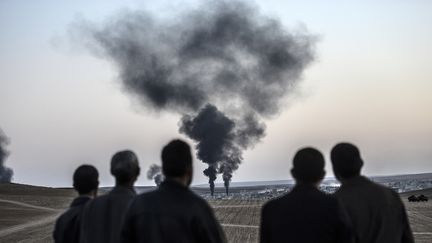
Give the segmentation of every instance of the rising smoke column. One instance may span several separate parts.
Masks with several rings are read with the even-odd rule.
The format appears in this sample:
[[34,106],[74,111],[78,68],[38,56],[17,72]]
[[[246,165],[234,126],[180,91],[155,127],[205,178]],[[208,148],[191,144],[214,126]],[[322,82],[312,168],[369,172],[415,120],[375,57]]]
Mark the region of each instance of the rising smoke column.
[[159,111],[175,112],[180,115],[179,131],[196,141],[197,157],[209,166],[203,173],[208,176],[212,193],[217,173],[221,173],[227,190],[233,174],[243,159],[242,155],[243,151],[252,147],[266,134],[263,119],[271,118],[279,112],[284,99],[296,86],[303,71],[313,59],[314,37],[303,31],[288,32],[277,19],[262,15],[254,6],[238,1],[207,1],[199,8],[184,12],[171,19],[155,18],[144,11],[126,11],[112,18],[104,25],[93,25],[86,22],[80,25],[82,31],[90,37],[87,43],[100,56],[105,56],[117,66],[124,90],[140,102],[143,106]]
[[5,147],[9,144],[9,140],[0,128],[0,183],[4,183],[11,182],[13,174],[13,170],[9,168],[4,165],[6,159],[9,153],[8,152]]
[[197,155],[198,159],[208,164],[208,168],[204,170],[204,175],[208,176],[211,194],[212,196],[214,193],[214,181],[216,177],[218,162],[226,161],[231,157],[236,157],[238,156],[232,153],[238,153],[239,151],[236,144],[234,143],[235,135],[235,122],[227,117],[224,113],[220,112],[215,106],[208,104],[195,117],[188,115],[183,116],[180,122],[180,132],[186,135],[196,141]]
[[154,180],[155,184],[158,186],[163,182],[164,178],[164,177],[162,174],[161,166],[154,164],[152,164],[149,168],[147,172],[147,178],[150,180]]
[[255,120],[254,116],[247,116],[238,121],[232,120],[214,106],[209,104],[200,110],[196,116],[184,115],[180,122],[180,132],[186,135],[197,142],[197,157],[202,161],[208,164],[208,168],[203,173],[209,177],[209,182],[212,196],[214,192],[214,182],[217,172],[222,173],[222,175],[226,189],[228,195],[228,189],[232,174],[238,167],[242,160],[242,151],[258,141],[264,134],[264,125]]
[[203,172],[203,174],[209,178],[209,184],[211,196],[215,195],[214,194],[214,190],[215,186],[214,181],[216,180],[217,176],[217,171],[215,167],[216,166],[218,165],[214,164],[209,164],[208,168],[206,168]]

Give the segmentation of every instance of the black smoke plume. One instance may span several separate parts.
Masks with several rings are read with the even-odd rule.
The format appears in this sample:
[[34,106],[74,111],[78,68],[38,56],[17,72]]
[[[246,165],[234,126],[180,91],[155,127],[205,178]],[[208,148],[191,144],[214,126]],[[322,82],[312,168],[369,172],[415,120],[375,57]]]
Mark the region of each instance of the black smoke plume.
[[[221,164],[221,168],[220,170],[223,175],[222,175],[224,183],[224,186],[226,191],[226,195],[230,194],[229,193],[229,185],[232,177],[233,169],[230,165],[232,163],[226,163],[225,162]],[[226,164],[228,165],[226,166],[225,164]],[[236,169],[239,167],[235,168]]]
[[260,138],[264,136],[264,125],[255,120],[253,116],[247,115],[239,120],[235,120],[228,118],[225,114],[218,110],[215,106],[209,104],[200,110],[196,116],[184,115],[180,122],[180,132],[186,135],[197,142],[197,158],[210,165],[203,173],[209,177],[209,182],[212,196],[214,191],[214,181],[216,178],[217,168],[219,168],[219,173],[223,174],[223,178],[227,193],[228,195],[228,187],[233,173],[238,167],[242,160],[242,151],[257,142]]
[[214,181],[216,180],[217,176],[217,172],[215,168],[213,167],[217,165],[209,165],[208,168],[207,168],[203,171],[204,175],[208,177],[209,179],[209,184],[211,196],[215,195],[214,194],[214,188],[215,186]]
[[13,174],[13,169],[9,168],[4,165],[5,161],[9,154],[5,147],[9,144],[9,140],[0,128],[0,183],[6,183],[11,182]]
[[109,20],[107,24],[101,26],[84,23],[79,26],[91,37],[87,43],[100,55],[107,57],[117,65],[124,90],[133,95],[144,106],[160,111],[176,112],[182,116],[179,125],[180,132],[196,141],[197,157],[209,166],[203,173],[208,176],[212,193],[217,173],[221,173],[227,190],[233,174],[243,159],[242,154],[244,150],[253,147],[265,134],[265,126],[262,119],[272,117],[278,113],[286,96],[296,87],[303,71],[313,59],[315,38],[305,31],[288,32],[277,19],[260,14],[257,8],[245,2],[237,1],[205,1],[200,8],[184,12],[171,19],[160,19],[142,11],[127,11]]
[[158,186],[163,182],[164,178],[163,174],[162,176],[161,166],[154,164],[152,164],[149,168],[147,172],[147,178],[150,180],[154,180],[155,184]]

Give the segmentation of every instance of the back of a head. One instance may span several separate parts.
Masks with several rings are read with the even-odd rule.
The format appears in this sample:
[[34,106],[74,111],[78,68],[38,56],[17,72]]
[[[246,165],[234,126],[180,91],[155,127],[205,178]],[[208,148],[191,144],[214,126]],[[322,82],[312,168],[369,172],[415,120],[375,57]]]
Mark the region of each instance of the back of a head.
[[335,171],[336,176],[343,178],[350,178],[356,176],[360,174],[361,167],[363,166],[363,161],[361,158],[359,150],[355,145],[348,143],[340,143],[335,145],[331,151],[331,159],[333,167],[334,173]]
[[75,171],[73,175],[73,186],[76,191],[81,195],[83,194],[87,194],[97,189],[99,183],[98,178],[99,175],[97,170],[94,166],[90,165],[80,165]]
[[121,151],[114,154],[111,160],[111,174],[116,178],[116,182],[122,184],[128,183],[135,179],[139,176],[140,170],[138,159],[134,152],[127,150]]
[[178,140],[173,140],[166,145],[162,150],[162,155],[161,153],[162,161],[162,169],[163,173],[167,178],[172,177],[180,177],[186,174],[188,170],[192,169],[192,158],[190,146],[186,142],[176,139]]
[[316,149],[308,147],[309,148],[304,148],[299,150],[295,155],[293,161],[293,166],[292,173],[296,180],[305,183],[315,183],[319,181],[324,177],[325,173],[324,168],[325,164],[323,154]]

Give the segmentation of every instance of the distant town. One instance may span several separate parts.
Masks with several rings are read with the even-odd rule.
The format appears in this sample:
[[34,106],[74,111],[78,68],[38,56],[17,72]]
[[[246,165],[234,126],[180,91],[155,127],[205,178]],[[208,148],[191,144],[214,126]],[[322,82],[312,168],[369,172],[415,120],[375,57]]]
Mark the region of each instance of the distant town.
[[[208,190],[208,189],[203,186],[194,187],[193,190],[205,199],[240,199],[244,200],[263,199],[269,199],[283,195],[292,189],[294,185],[294,181],[290,180],[280,181],[273,184],[270,182],[255,182],[231,183],[230,193],[226,195],[223,185],[217,185],[213,198]],[[397,192],[400,193],[411,191],[424,190],[422,189],[432,188],[432,173],[427,173],[423,174],[404,175],[388,176],[384,176],[370,177],[371,180],[391,188]],[[328,193],[334,193],[340,186],[339,182],[333,178],[329,178],[324,180],[320,187],[321,190]]]

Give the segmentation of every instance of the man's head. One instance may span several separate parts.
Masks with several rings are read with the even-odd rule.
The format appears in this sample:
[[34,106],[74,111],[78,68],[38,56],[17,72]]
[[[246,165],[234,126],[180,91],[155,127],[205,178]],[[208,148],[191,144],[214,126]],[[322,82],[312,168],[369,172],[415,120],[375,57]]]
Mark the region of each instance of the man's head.
[[190,185],[192,178],[192,171],[193,173],[192,164],[192,158],[190,146],[186,142],[176,139],[178,140],[173,140],[166,145],[162,150],[161,159],[162,157],[162,171],[166,178],[172,178],[185,179],[187,185]]
[[295,155],[293,161],[293,167],[291,173],[298,183],[315,184],[320,182],[323,178],[325,174],[324,167],[325,164],[323,155],[317,150],[313,148],[308,147],[299,150]]
[[111,174],[115,177],[117,185],[132,186],[138,177],[140,172],[140,168],[138,163],[138,159],[134,152],[127,150],[121,151],[114,154],[111,160]]
[[75,171],[73,175],[73,186],[75,190],[80,194],[78,195],[84,195],[95,196],[96,194],[99,183],[98,178],[99,175],[97,170],[94,166],[90,165],[80,165]]
[[352,144],[348,143],[340,143],[335,145],[331,151],[331,159],[333,167],[333,171],[338,179],[348,179],[360,175],[360,172],[363,165],[363,161],[361,158],[360,153],[357,147]]

